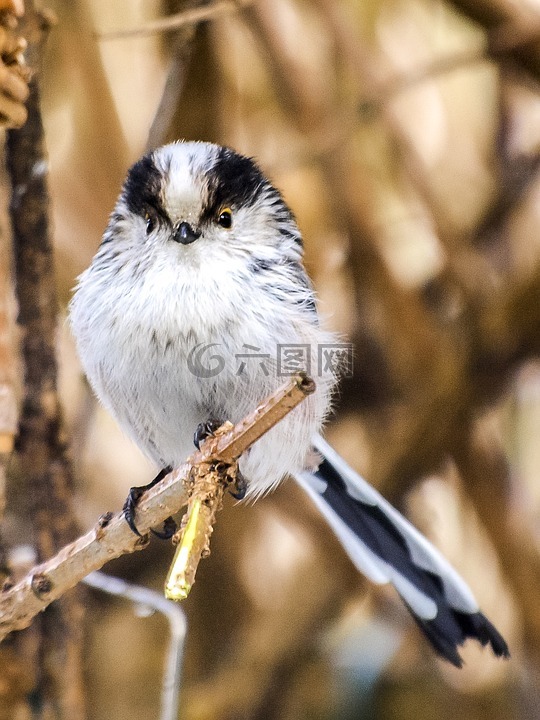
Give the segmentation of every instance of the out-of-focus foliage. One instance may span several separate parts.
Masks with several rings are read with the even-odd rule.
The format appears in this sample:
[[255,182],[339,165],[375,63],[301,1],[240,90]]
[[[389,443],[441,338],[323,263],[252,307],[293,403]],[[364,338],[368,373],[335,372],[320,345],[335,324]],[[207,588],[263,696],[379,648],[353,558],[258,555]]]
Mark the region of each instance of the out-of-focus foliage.
[[[257,157],[296,212],[305,238],[306,258],[327,324],[352,339],[355,346],[355,376],[344,384],[327,436],[350,462],[416,522],[468,579],[484,610],[510,642],[513,660],[506,664],[473,646],[465,648],[466,668],[458,671],[436,660],[391,589],[367,587],[298,489],[289,484],[252,507],[227,502],[187,607],[189,636],[182,694],[182,718],[371,718],[428,720],[455,717],[500,719],[533,717],[538,703],[540,659],[540,458],[537,451],[540,432],[540,188],[539,2],[521,0],[264,0],[206,25],[165,34],[100,41],[93,32],[133,27],[187,7],[189,3],[133,0],[54,0],[59,23],[51,35],[45,64],[43,105],[50,162],[59,292],[64,307],[77,274],[90,262],[128,166],[148,147],[177,138],[213,140]],[[138,621],[124,607],[100,599],[91,611],[88,658],[90,720],[156,718],[164,641],[158,620]],[[120,507],[129,487],[146,482],[154,471],[96,405],[82,379],[69,331],[64,327],[59,343],[63,397],[73,436],[81,524],[88,527],[102,511]],[[171,556],[171,546],[157,543],[147,550],[107,569],[160,588]]]

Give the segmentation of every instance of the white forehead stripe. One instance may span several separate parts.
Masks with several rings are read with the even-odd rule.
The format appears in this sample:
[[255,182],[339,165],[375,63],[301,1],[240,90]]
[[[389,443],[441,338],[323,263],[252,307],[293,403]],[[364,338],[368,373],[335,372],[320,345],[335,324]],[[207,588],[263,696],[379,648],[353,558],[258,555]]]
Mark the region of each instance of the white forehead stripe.
[[154,162],[165,179],[162,188],[164,206],[172,220],[181,219],[198,218],[201,212],[204,199],[206,195],[206,174],[214,162],[218,150],[217,146],[211,144],[189,142],[191,143],[177,143],[164,146],[154,153]]

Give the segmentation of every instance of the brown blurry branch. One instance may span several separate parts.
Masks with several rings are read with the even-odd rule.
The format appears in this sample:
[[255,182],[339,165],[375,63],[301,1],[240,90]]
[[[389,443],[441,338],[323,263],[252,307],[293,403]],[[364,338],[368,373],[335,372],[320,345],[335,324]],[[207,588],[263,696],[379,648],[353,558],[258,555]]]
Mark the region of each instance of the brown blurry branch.
[[[466,421],[472,405],[478,407],[503,392],[509,377],[523,357],[515,348],[532,341],[533,334],[520,335],[523,314],[514,321],[509,316],[509,304],[523,292],[528,293],[530,278],[512,278],[513,282],[500,283],[495,293],[491,282],[493,267],[489,253],[481,250],[494,238],[503,238],[505,224],[521,203],[537,176],[538,160],[511,157],[507,150],[505,132],[500,132],[500,182],[490,206],[470,233],[455,230],[437,196],[429,173],[417,149],[404,129],[402,120],[388,101],[409,85],[488,57],[488,50],[481,49],[436,62],[400,79],[385,81],[372,55],[364,49],[337,5],[329,0],[318,0],[340,52],[363,88],[359,110],[365,103],[383,111],[378,119],[390,138],[395,154],[422,202],[428,220],[447,255],[446,266],[419,292],[401,292],[398,305],[381,292],[380,303],[386,307],[387,338],[384,349],[385,365],[390,368],[394,388],[405,388],[399,402],[408,408],[402,415],[403,429],[398,433],[401,442],[393,444],[394,452],[388,454],[386,431],[381,435],[381,452],[375,451],[376,457],[385,456],[388,464],[378,463],[378,472],[387,492],[396,497],[427,472],[433,471],[452,450],[453,439]],[[344,406],[361,407],[358,379],[355,391],[344,393]],[[354,238],[352,260],[357,265],[356,243],[374,242],[374,238]],[[503,327],[508,331],[504,341],[492,331]],[[400,364],[394,357],[408,357],[408,362]],[[488,380],[484,372],[491,367],[493,374]],[[354,273],[360,275],[364,270],[360,268]]]
[[15,386],[15,376],[17,364],[17,358],[14,345],[15,320],[14,315],[14,304],[11,269],[11,253],[8,243],[7,229],[3,226],[0,230],[0,521],[3,516],[5,504],[5,476],[8,463],[12,453],[17,426],[18,414]]
[[457,467],[467,484],[467,492],[497,551],[497,556],[502,568],[523,608],[524,640],[528,650],[538,663],[540,656],[540,616],[538,612],[538,590],[540,586],[540,556],[535,538],[536,529],[526,522],[509,503],[512,483],[510,465],[499,438],[486,422],[477,421],[463,434],[461,446],[457,448],[454,457]]
[[[258,2],[243,15],[265,53],[277,98],[290,120],[318,151],[315,157],[324,176],[333,213],[340,220],[341,228],[350,238],[350,266],[355,279],[355,317],[358,323],[352,338],[357,352],[356,363],[357,373],[352,386],[344,385],[343,402],[353,404],[356,409],[365,405],[366,399],[373,404],[384,402],[399,389],[407,387],[413,377],[418,379],[418,349],[430,345],[438,346],[440,333],[432,314],[427,311],[421,297],[403,287],[390,271],[380,251],[379,237],[381,230],[371,169],[354,160],[358,151],[358,110],[356,102],[336,113],[334,96],[315,96],[312,83],[305,81],[306,70],[298,60],[286,52],[278,23],[270,7],[263,2]],[[352,27],[340,13],[340,6],[330,0],[320,0],[317,4],[352,77],[372,94],[381,81],[381,73],[375,60],[362,47]],[[410,173],[422,178],[421,164],[403,130],[392,113],[388,112],[383,118],[391,138],[411,164]],[[380,301],[379,306],[384,330],[372,326],[372,299],[374,292]],[[441,355],[433,355],[427,360],[437,361]],[[416,395],[416,403],[425,403],[424,399]]]
[[379,111],[401,93],[406,91],[424,82],[429,81],[456,71],[473,68],[479,64],[491,62],[496,63],[503,60],[513,52],[534,41],[540,42],[540,17],[537,23],[525,29],[517,30],[515,26],[511,24],[489,31],[483,46],[444,57],[442,57],[385,81],[380,81],[370,90],[370,94],[363,94],[359,102],[359,113],[372,121],[374,112]]
[[21,127],[27,119],[27,111],[24,104],[29,95],[28,82],[31,73],[26,65],[23,53],[27,45],[26,40],[16,32],[14,28],[10,27],[10,23],[1,23],[7,18],[0,18],[0,124],[4,127]]
[[[354,568],[322,516],[312,504],[305,502],[305,493],[294,483],[287,483],[265,500],[266,508],[262,511],[267,517],[275,515],[293,532],[301,532],[310,527],[310,538],[316,539],[317,551],[295,566],[294,572],[272,582],[283,585],[276,602],[264,602],[255,611],[247,597],[242,609],[242,620],[223,646],[223,654],[215,672],[203,679],[197,673],[193,683],[186,683],[183,708],[187,720],[199,720],[203,718],[257,718],[266,720],[299,717],[298,695],[303,694],[302,717],[334,717],[335,707],[330,699],[333,673],[323,660],[322,672],[316,677],[316,687],[310,683],[301,691],[302,681],[320,650],[321,633],[336,618],[351,599],[360,597],[364,588],[364,581]],[[233,567],[242,553],[235,552],[235,540],[230,551]],[[239,537],[241,549],[245,548],[245,537]],[[292,714],[288,706],[294,697]],[[250,513],[257,512],[257,508],[249,508]]]
[[[274,6],[261,0],[233,19],[248,25],[260,46],[270,87],[285,117],[287,132],[296,129],[298,153],[309,171],[315,168],[322,177],[329,228],[349,240],[347,269],[356,295],[354,339],[358,354],[357,374],[342,394],[342,407],[364,428],[375,463],[369,477],[396,498],[451,455],[462,472],[465,490],[492,541],[510,584],[524,609],[533,644],[538,641],[540,624],[535,616],[540,576],[537,552],[525,551],[526,563],[519,564],[519,545],[530,541],[527,528],[514,537],[508,516],[508,477],[502,457],[483,456],[475,441],[475,421],[503,392],[517,367],[540,350],[540,275],[535,267],[529,275],[513,265],[507,229],[537,178],[538,158],[525,167],[515,158],[500,153],[498,144],[483,157],[493,182],[492,203],[480,195],[488,206],[481,219],[456,222],[419,143],[393,99],[413,86],[460,69],[490,64],[489,76],[501,86],[508,85],[507,68],[517,66],[522,79],[539,51],[514,24],[526,5],[503,0],[460,0],[453,3],[479,19],[485,30],[484,41],[470,50],[396,76],[374,42],[362,42],[359,28],[343,11],[352,4],[325,0],[288,5],[313,17],[336,57],[334,86],[324,65],[318,85],[312,81],[318,69],[290,47]],[[192,691],[193,715],[284,717],[282,710],[271,704],[305,663],[314,630],[336,613],[348,590],[327,587],[324,572],[322,590],[301,578],[281,610],[254,627],[251,613],[242,613],[243,631],[223,639],[216,672]],[[441,271],[423,286],[405,286],[380,252],[385,231],[376,184],[386,181],[425,221],[444,256]],[[171,115],[177,103],[184,123],[191,121],[198,136],[230,140],[230,126],[219,128],[221,103],[199,79],[196,100],[176,85],[179,68],[164,96]],[[193,63],[211,83],[216,77],[205,68],[212,48],[200,46],[193,54]],[[214,132],[184,116],[197,115],[199,103]],[[224,30],[216,28],[218,64]],[[232,555],[239,544],[235,528],[228,549]],[[383,151],[376,167],[371,154],[373,146]],[[228,108],[237,96],[229,91],[224,105]],[[237,586],[229,602],[238,609]],[[387,179],[385,151],[393,178]],[[251,668],[249,682],[244,681],[245,667]],[[301,615],[298,633],[293,619]]]
[[[5,478],[7,465],[10,459],[17,429],[18,413],[15,385],[17,358],[15,350],[15,327],[12,263],[13,258],[10,243],[10,234],[6,221],[0,229],[0,520],[3,516],[5,503]],[[0,124],[18,126],[22,125],[27,117],[27,110],[23,104],[28,98],[28,86],[21,74],[26,75],[22,70],[23,62],[20,51],[27,44],[9,28],[3,25],[0,15]]]
[[[373,456],[378,459],[371,477],[396,500],[421,477],[436,470],[448,456],[457,458],[474,505],[500,557],[505,575],[518,595],[528,595],[522,604],[532,646],[540,642],[536,602],[540,572],[540,558],[534,550],[527,554],[528,574],[516,561],[518,549],[512,522],[505,515],[508,508],[508,477],[499,472],[491,485],[491,472],[481,472],[484,462],[480,452],[476,466],[468,449],[467,462],[462,461],[475,433],[474,419],[502,395],[519,365],[539,353],[540,321],[539,313],[540,271],[521,273],[510,263],[498,268],[501,257],[512,257],[505,228],[538,179],[539,157],[514,157],[510,151],[502,101],[495,176],[498,182],[490,205],[471,230],[461,230],[453,226],[439,200],[427,167],[390,100],[413,84],[485,60],[502,64],[521,49],[521,35],[505,38],[492,27],[488,28],[486,46],[458,57],[445,59],[388,83],[373,54],[366,50],[336,4],[329,0],[318,0],[317,4],[326,19],[341,58],[361,86],[356,123],[349,107],[341,110],[338,117],[316,98],[308,95],[311,86],[301,78],[302,66],[280,47],[281,36],[264,4],[259,2],[246,15],[267,53],[279,100],[303,134],[327,139],[322,153],[316,156],[329,181],[326,185],[339,196],[341,218],[346,217],[351,239],[351,257],[357,289],[357,316],[364,317],[362,287],[377,294],[379,312],[384,313],[383,341],[378,328],[374,335],[382,358],[367,358],[366,368],[375,372],[378,395],[371,396],[370,410],[385,417],[380,433],[376,427],[371,438]],[[362,164],[348,161],[353,155],[351,144],[366,105],[381,112],[377,118],[394,150],[394,155],[422,202],[424,213],[444,249],[447,261],[440,272],[418,291],[407,291],[394,282],[377,250],[377,228],[367,199],[372,191],[372,179],[362,177]],[[342,408],[358,410],[365,402],[365,381],[358,373],[343,393]],[[356,348],[365,347],[365,329],[360,326],[354,339]],[[385,374],[381,369],[388,369],[391,405],[384,393]],[[519,539],[531,548],[534,544],[524,529]],[[388,417],[392,417],[393,442],[388,446]],[[319,150],[322,143],[311,143]]]
[[[447,256],[445,267],[418,294],[425,311],[416,318],[431,316],[421,336],[421,324],[403,325],[404,334],[423,338],[410,362],[422,379],[412,384],[413,393],[399,398],[405,411],[394,420],[395,441],[392,454],[387,452],[388,439],[386,430],[374,446],[374,457],[385,457],[386,465],[378,463],[385,492],[397,499],[427,473],[435,471],[448,456],[454,458],[461,472],[466,491],[497,552],[504,574],[520,601],[530,649],[540,646],[540,623],[537,610],[537,599],[540,586],[540,557],[530,528],[520,526],[517,533],[515,518],[509,510],[510,479],[507,459],[493,437],[478,441],[477,418],[502,396],[517,369],[525,360],[539,355],[540,319],[540,270],[519,273],[511,261],[501,266],[501,257],[512,258],[507,227],[538,180],[539,156],[515,156],[512,152],[504,99],[505,73],[501,73],[501,98],[496,163],[497,186],[491,202],[472,230],[456,232],[438,202],[426,168],[389,103],[395,95],[418,82],[482,61],[503,62],[520,48],[522,34],[505,34],[499,25],[487,29],[487,48],[443,60],[390,82],[382,82],[359,43],[352,43],[353,32],[335,23],[342,46],[349,46],[348,55],[369,89],[362,95],[368,105],[382,111],[379,119],[391,134],[408,177],[424,202],[424,207]],[[339,12],[328,0],[321,0],[329,13]],[[407,297],[407,304],[415,301],[414,297]],[[393,351],[387,345],[386,356]]]
[[[57,387],[56,334],[58,308],[54,272],[54,255],[49,223],[49,201],[47,159],[41,113],[39,80],[36,74],[30,85],[30,94],[27,105],[29,113],[28,121],[22,129],[8,131],[6,146],[6,162],[12,189],[10,211],[13,233],[16,290],[19,309],[18,321],[21,331],[21,348],[24,367],[24,397],[17,441],[17,449],[26,488],[29,516],[35,519],[37,527],[38,553],[42,559],[76,535],[71,503],[72,471],[66,452]],[[41,47],[49,28],[48,21],[34,13],[28,23],[34,23],[30,31],[38,36],[28,50],[34,67],[39,67],[41,60]]]
[[515,2],[511,0],[450,0],[451,4],[468,17],[473,20],[486,30],[489,40],[490,49],[493,54],[507,57],[523,68],[537,80],[540,79],[540,13],[527,3]]
[[191,9],[147,23],[142,27],[98,33],[97,38],[105,40],[116,39],[128,37],[149,35],[162,32],[172,32],[190,25],[194,25],[204,21],[214,20],[247,7],[254,0],[221,0],[211,4]]
[[7,11],[14,14],[16,16],[21,17],[24,13],[24,0],[0,0],[0,11]]
[[[20,475],[13,482],[12,494],[24,513],[28,541],[35,543],[38,557],[43,560],[76,536],[72,497],[73,475],[67,452],[57,388],[56,333],[58,312],[54,271],[54,255],[49,223],[48,167],[41,112],[40,76],[44,45],[53,21],[51,13],[34,11],[33,2],[28,2],[21,33],[29,43],[26,58],[33,71],[27,103],[28,119],[21,129],[9,131],[6,138],[6,164],[11,186],[10,211],[14,247],[15,285],[19,311],[18,319],[24,380],[23,399],[16,448],[16,458]],[[31,690],[46,714],[55,708],[64,716],[79,720],[84,718],[84,694],[82,686],[82,606],[76,594],[70,594],[53,611],[43,615],[32,632],[17,636],[14,645],[17,658],[30,678]]]
[[[142,548],[147,544],[147,538],[136,537],[128,526],[122,514],[107,514],[101,518],[93,530],[61,550],[57,555],[33,569],[23,580],[0,596],[0,640],[10,632],[27,627],[37,614],[75,585],[91,571],[99,569],[109,560]],[[314,390],[314,382],[303,374],[293,378],[231,430],[204,443],[201,450],[189,458],[186,464],[171,473],[160,483],[142,497],[137,509],[137,525],[145,535],[149,530],[180,510],[188,501],[188,484],[193,468],[202,469],[217,463],[227,465],[234,463],[243,452]]]
[[331,203],[334,207],[336,216],[344,218],[344,225],[354,238],[351,250],[352,260],[361,277],[365,278],[379,289],[382,295],[395,303],[395,310],[399,315],[399,308],[404,307],[403,292],[398,283],[394,281],[373,241],[376,227],[370,222],[369,201],[369,191],[366,186],[366,180],[354,165],[350,144],[356,124],[356,109],[336,114],[334,99],[330,94],[322,98],[313,92],[313,85],[306,81],[306,68],[286,51],[278,21],[270,5],[259,1],[246,11],[245,20],[261,48],[273,80],[273,88],[278,102],[287,114],[289,120],[318,151],[317,160],[325,177]]

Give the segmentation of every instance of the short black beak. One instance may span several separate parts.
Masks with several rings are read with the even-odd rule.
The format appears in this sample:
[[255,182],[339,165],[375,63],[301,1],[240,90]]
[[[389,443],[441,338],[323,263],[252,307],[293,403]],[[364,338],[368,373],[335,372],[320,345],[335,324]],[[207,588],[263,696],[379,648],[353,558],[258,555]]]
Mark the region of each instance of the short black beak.
[[177,228],[174,234],[173,238],[175,241],[185,245],[191,244],[200,237],[201,233],[199,231],[195,231],[190,224],[186,222],[182,222]]

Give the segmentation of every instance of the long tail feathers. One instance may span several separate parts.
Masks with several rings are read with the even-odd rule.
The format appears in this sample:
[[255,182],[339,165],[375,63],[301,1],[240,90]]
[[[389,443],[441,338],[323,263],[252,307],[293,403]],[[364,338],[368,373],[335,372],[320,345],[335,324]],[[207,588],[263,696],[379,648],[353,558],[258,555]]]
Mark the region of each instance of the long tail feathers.
[[496,656],[509,657],[507,644],[497,630],[480,611],[474,597],[465,582],[437,550],[394,508],[371,486],[345,463],[339,455],[318,435],[314,440],[314,446],[324,459],[316,473],[303,472],[295,478],[312,499],[330,525],[357,569],[377,584],[392,583],[422,630],[436,651],[457,667],[463,666],[458,649],[468,638],[474,638],[484,646],[489,644]]

